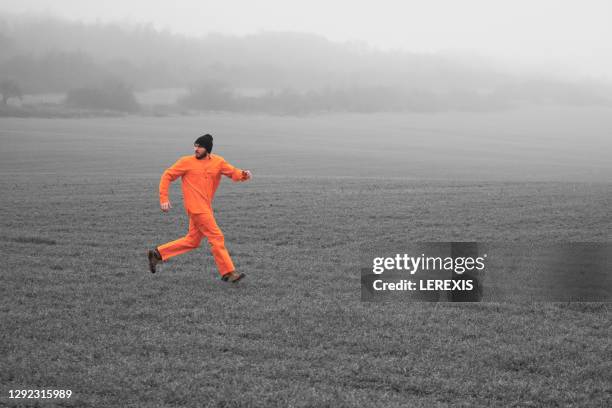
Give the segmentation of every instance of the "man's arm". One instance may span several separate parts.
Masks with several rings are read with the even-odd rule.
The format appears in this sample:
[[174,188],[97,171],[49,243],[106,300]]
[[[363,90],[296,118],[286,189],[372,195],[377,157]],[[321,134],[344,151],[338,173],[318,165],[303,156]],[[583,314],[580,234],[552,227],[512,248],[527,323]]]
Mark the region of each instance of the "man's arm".
[[234,182],[242,181],[246,181],[248,180],[253,176],[249,170],[242,170],[233,166],[224,160],[221,166],[221,174],[231,178]]
[[160,206],[162,211],[166,212],[172,207],[170,203],[169,198],[168,192],[170,184],[179,177],[181,177],[188,170],[183,159],[180,159],[169,168],[165,170],[161,177],[159,187],[159,192]]

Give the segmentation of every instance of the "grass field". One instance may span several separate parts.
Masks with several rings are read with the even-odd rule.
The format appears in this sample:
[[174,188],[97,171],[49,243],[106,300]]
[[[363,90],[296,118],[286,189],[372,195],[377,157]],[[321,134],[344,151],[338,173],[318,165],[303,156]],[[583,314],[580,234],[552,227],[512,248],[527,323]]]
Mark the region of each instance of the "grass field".
[[[611,199],[608,116],[584,111],[549,122],[530,112],[520,121],[512,117],[420,116],[352,115],[305,118],[272,118],[223,114],[184,118],[129,118],[76,120],[12,119],[0,120],[0,172],[2,245],[0,347],[0,405],[17,405],[7,398],[9,389],[72,389],[73,398],[54,402],[27,400],[22,405],[93,407],[142,406],[302,407],[383,406],[609,406],[612,402],[612,352],[609,304],[484,304],[360,303],[359,247],[373,239],[404,234],[420,241],[610,241]],[[238,269],[248,274],[246,281],[231,287],[219,281],[206,247],[172,260],[156,275],[148,274],[144,249],[183,235],[188,227],[176,182],[173,188],[174,210],[161,215],[156,198],[159,174],[181,154],[189,154],[191,141],[205,130],[217,135],[215,149],[233,163],[254,170],[254,181],[243,184],[222,183],[215,203],[218,220]],[[507,137],[485,138],[496,123],[507,125]],[[584,132],[579,138],[571,132],[582,123]],[[531,134],[527,131],[536,119],[542,121]]]

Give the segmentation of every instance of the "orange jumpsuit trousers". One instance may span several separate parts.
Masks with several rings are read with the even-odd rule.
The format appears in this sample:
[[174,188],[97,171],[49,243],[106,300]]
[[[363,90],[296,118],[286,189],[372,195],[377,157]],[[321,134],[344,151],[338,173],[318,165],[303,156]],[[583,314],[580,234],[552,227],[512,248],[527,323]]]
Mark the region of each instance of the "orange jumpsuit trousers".
[[217,224],[212,213],[200,213],[196,214],[189,214],[189,232],[183,237],[159,246],[157,248],[163,260],[165,261],[170,258],[184,253],[190,251],[199,247],[202,239],[206,237],[210,246],[212,254],[220,274],[224,275],[235,270],[234,265],[228,252],[225,247],[224,236]]

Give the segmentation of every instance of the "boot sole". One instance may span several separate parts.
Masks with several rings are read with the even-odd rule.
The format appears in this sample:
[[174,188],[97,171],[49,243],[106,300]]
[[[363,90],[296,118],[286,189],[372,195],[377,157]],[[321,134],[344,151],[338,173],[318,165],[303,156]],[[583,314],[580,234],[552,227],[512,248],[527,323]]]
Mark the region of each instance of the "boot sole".
[[245,273],[240,273],[238,277],[239,278],[233,279],[235,280],[230,280],[229,277],[225,276],[224,276],[220,279],[225,282],[228,282],[235,283],[239,281],[246,276]]
[[231,283],[236,283],[246,276],[245,273],[240,273],[238,277],[238,278],[234,279],[236,280],[231,281]]

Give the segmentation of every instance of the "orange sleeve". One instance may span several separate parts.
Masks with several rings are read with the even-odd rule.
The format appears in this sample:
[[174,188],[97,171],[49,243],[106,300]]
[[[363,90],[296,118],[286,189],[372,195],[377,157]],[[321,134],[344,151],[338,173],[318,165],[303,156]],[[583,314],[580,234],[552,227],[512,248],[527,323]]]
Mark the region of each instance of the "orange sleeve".
[[231,178],[235,182],[239,181],[243,181],[244,179],[242,172],[242,170],[233,166],[224,160],[223,161],[221,165],[221,174]]
[[159,193],[160,203],[168,202],[169,200],[168,192],[169,188],[171,182],[182,176],[188,169],[185,160],[181,158],[169,168],[165,170],[161,177],[159,187]]

